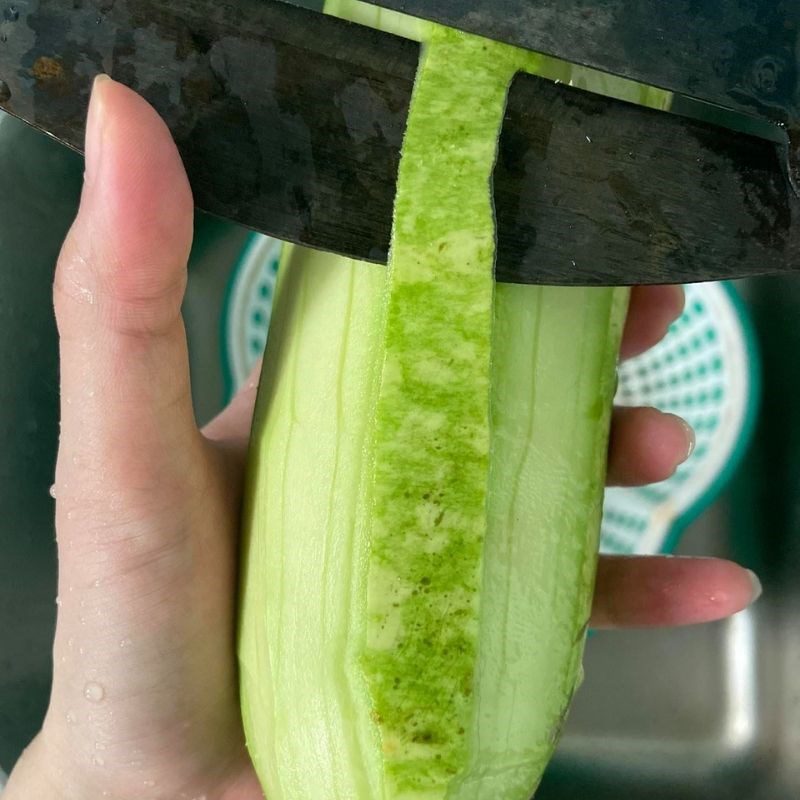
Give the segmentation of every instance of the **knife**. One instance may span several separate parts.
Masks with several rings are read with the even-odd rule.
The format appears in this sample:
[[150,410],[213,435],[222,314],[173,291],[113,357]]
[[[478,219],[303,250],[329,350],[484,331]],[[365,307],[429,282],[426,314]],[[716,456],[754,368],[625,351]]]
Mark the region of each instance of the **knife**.
[[[683,93],[676,105],[708,115],[709,103],[717,103],[760,135],[731,130],[700,119],[650,110],[529,75],[518,75],[511,86],[493,182],[498,225],[497,280],[524,283],[607,285],[708,280],[800,270],[800,200],[793,188],[799,52],[795,7],[783,2],[764,3],[769,13],[759,18],[752,0],[724,0],[718,20],[711,3],[699,0],[670,15],[654,0],[584,3],[579,0],[425,2],[381,0],[380,5],[415,12],[480,34],[553,53]],[[87,100],[93,76],[104,71],[140,92],[161,112],[178,143],[200,208],[275,237],[376,262],[387,260],[399,152],[419,53],[418,44],[278,0],[178,0],[169,4],[140,0],[18,0],[0,12],[0,106],[74,148],[82,148]],[[705,44],[735,39],[739,30],[742,50],[773,53],[772,62],[760,61],[760,83],[744,81],[736,44],[724,65],[703,66]],[[649,34],[636,47],[632,38],[646,29],[646,18],[637,13],[629,26],[616,27],[612,10],[630,5],[651,8]],[[701,30],[718,21],[718,33]]]

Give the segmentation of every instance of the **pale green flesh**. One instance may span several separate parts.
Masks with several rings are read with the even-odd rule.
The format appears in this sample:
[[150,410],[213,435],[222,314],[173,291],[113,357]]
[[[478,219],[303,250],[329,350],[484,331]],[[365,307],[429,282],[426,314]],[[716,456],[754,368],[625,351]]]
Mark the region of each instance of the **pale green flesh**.
[[243,713],[250,752],[269,800],[387,800],[431,798],[528,798],[541,776],[577,682],[594,575],[609,415],[626,292],[619,290],[499,286],[492,288],[493,234],[488,184],[507,85],[518,67],[532,67],[535,56],[435,28],[416,88],[400,175],[390,280],[381,268],[295,248],[282,268],[254,428],[247,500],[239,646]]

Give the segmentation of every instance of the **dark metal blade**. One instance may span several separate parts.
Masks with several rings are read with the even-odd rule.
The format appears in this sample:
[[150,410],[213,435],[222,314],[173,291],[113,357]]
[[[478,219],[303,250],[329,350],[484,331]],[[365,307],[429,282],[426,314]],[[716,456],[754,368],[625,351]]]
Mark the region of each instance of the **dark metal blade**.
[[795,0],[366,0],[371,3],[551,55],[719,105],[785,123],[800,122],[800,4]]
[[[388,248],[397,165],[419,51],[413,43],[273,0],[180,0],[168,4],[142,0],[19,0],[0,24],[0,105],[74,147],[81,148],[91,78],[102,70],[134,88],[154,104],[170,126],[186,164],[199,207],[276,237],[373,261],[385,261]],[[781,168],[781,157],[774,143],[675,116],[647,110],[522,75],[512,87],[494,181],[499,233],[497,279],[527,283],[592,283],[623,284],[704,280],[800,269],[798,205]]]
[[498,280],[515,280],[517,275],[535,275],[538,283],[614,284],[624,275],[634,275],[637,283],[687,282],[800,270],[800,203],[781,169],[782,157],[777,146],[761,139],[702,122],[609,99],[522,74],[512,84],[495,173],[495,196],[498,226]]

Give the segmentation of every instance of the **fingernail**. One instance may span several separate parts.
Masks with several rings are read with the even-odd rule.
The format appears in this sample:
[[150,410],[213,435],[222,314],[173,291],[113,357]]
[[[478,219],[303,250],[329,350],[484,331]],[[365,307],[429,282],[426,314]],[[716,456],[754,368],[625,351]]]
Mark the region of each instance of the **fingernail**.
[[100,173],[101,167],[104,136],[105,120],[104,106],[101,93],[98,89],[105,83],[111,81],[110,76],[103,74],[98,74],[94,80],[87,121],[85,144],[86,154],[86,184],[91,187],[96,177]]
[[673,288],[673,321],[677,320],[682,314],[685,308],[685,292],[683,286],[679,285],[675,285]]
[[753,603],[759,599],[763,592],[762,583],[756,573],[749,569],[747,570],[751,584],[751,596],[750,603]]
[[680,421],[685,433],[687,442],[686,453],[681,463],[683,463],[690,458],[695,449],[696,443],[696,437],[694,429],[683,419],[679,418]]

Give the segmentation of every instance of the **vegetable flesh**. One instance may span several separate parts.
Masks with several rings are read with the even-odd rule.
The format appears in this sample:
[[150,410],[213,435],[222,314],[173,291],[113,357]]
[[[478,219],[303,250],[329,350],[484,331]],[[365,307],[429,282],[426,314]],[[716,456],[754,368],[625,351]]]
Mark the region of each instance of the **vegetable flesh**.
[[[625,290],[509,286],[492,287],[493,233],[488,185],[507,85],[517,68],[535,68],[541,57],[426,25],[430,37],[414,96],[399,180],[391,270],[291,248],[282,268],[256,415],[246,511],[240,641],[243,710],[250,751],[269,798],[528,798],[541,777],[577,683],[593,583],[614,369],[626,302]],[[453,78],[469,74],[469,89]]]

